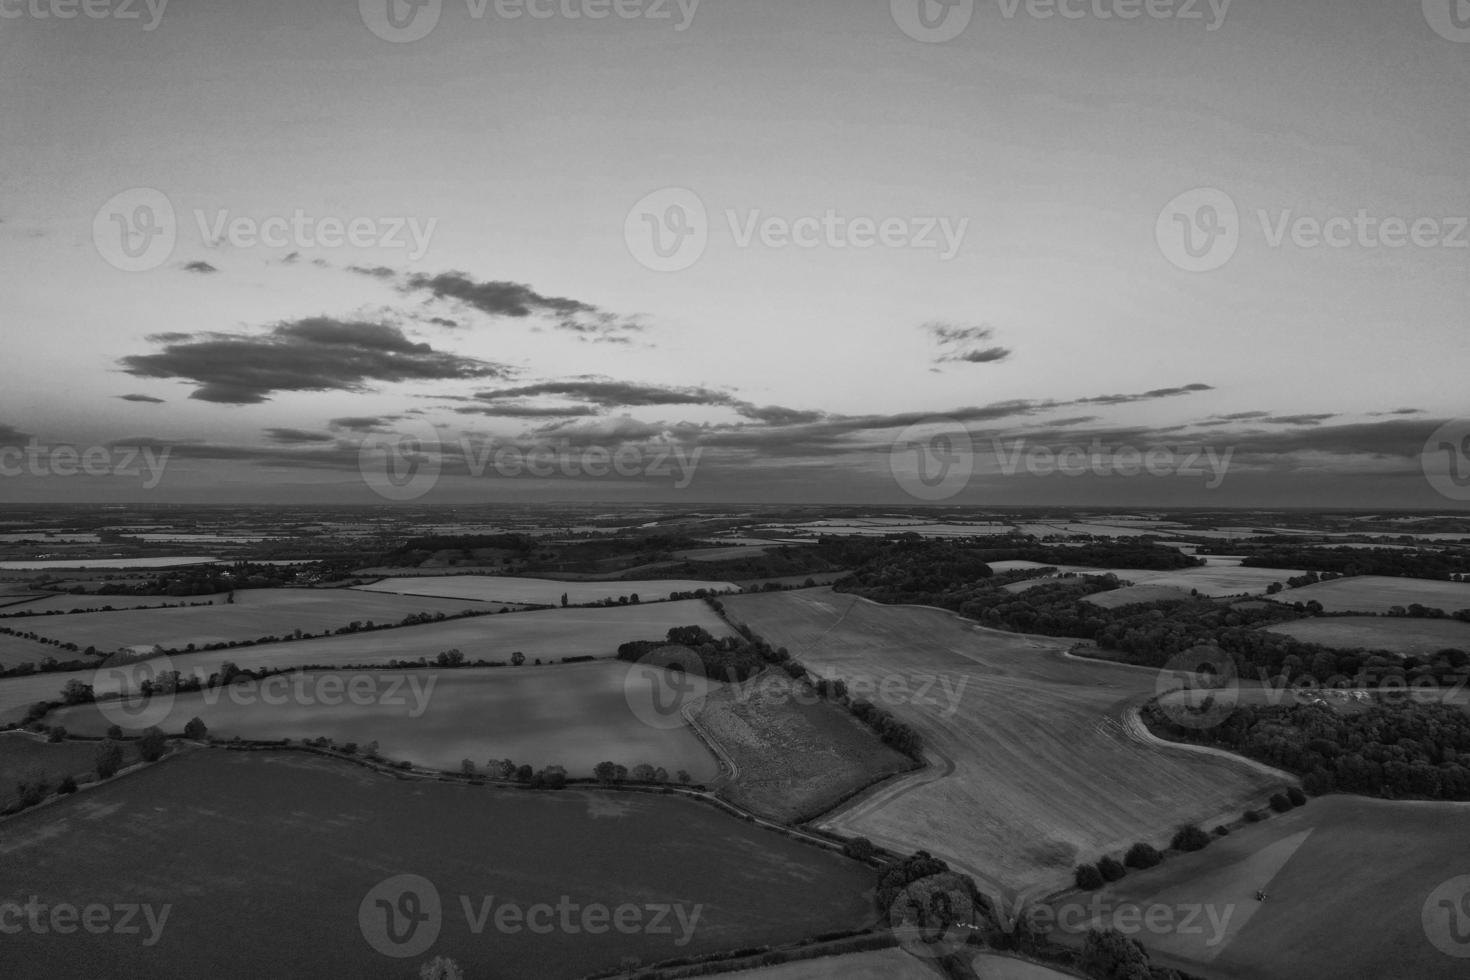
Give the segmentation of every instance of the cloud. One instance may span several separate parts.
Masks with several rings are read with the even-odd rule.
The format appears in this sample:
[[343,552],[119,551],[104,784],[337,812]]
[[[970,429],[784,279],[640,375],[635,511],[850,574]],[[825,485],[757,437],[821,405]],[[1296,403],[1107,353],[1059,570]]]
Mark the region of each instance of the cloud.
[[1215,390],[1212,386],[1204,384],[1192,384],[1181,387],[1157,389],[1139,394],[1097,396],[1079,399],[1072,403],[1080,405],[1099,405],[1114,406],[1176,397]]
[[329,442],[334,441],[335,437],[328,433],[320,433],[291,428],[271,428],[263,431],[275,442],[285,444],[309,444]]
[[464,415],[480,415],[488,417],[534,419],[588,417],[600,415],[602,411],[598,406],[583,404],[564,406],[534,406],[517,403],[498,403],[489,405],[469,406],[456,409],[456,413]]
[[575,380],[547,382],[479,393],[476,398],[490,402],[544,396],[570,397],[605,407],[640,407],[670,405],[735,405],[735,398],[727,394],[700,387],[675,387],[608,380],[579,379]]
[[410,341],[397,326],[315,317],[281,324],[265,335],[212,333],[156,335],[148,339],[164,346],[163,352],[122,358],[123,371],[139,378],[182,378],[198,385],[190,398],[223,404],[257,404],[268,400],[270,395],[283,391],[367,391],[369,382],[389,382],[505,378],[513,372],[507,367],[432,349],[431,345]]
[[201,274],[210,274],[217,273],[219,270],[208,262],[195,260],[188,263],[182,267],[184,271]]
[[137,403],[156,404],[163,404],[166,400],[143,394],[127,394],[116,396],[117,398],[125,401]]
[[982,346],[994,337],[994,329],[986,326],[961,327],[941,322],[931,322],[922,326],[922,330],[930,334],[940,348],[940,352],[933,363],[960,363],[979,364],[998,363],[1006,360],[1013,354],[1010,349],[1000,346]]
[[33,436],[29,433],[20,431],[9,425],[0,423],[0,447],[13,447],[26,445]]
[[403,416],[385,416],[345,417],[332,419],[329,423],[330,428],[337,431],[349,431],[359,433],[379,433],[389,431],[390,427],[389,423],[400,420]]

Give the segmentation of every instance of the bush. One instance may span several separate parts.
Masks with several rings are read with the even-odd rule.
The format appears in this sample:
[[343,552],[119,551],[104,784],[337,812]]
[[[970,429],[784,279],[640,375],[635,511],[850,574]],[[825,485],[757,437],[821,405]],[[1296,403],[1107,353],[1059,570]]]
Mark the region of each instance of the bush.
[[1104,886],[1104,879],[1096,865],[1084,864],[1076,867],[1074,874],[1074,880],[1077,888],[1086,891],[1094,891]]
[[1269,803],[1271,809],[1278,813],[1284,813],[1290,811],[1294,805],[1290,798],[1284,793],[1277,793],[1270,798]]
[[204,740],[207,736],[208,732],[207,727],[204,722],[200,718],[196,716],[187,723],[184,729],[184,733],[185,737],[194,740]]
[[1257,810],[1249,810],[1244,813],[1244,820],[1249,823],[1257,823],[1266,819],[1266,815],[1263,811]]
[[163,733],[156,726],[148,728],[137,742],[137,749],[140,756],[145,762],[154,762],[161,758],[167,750],[167,740]]
[[1217,837],[1226,837],[1231,833],[1230,828],[1224,825],[1220,825],[1213,829],[1213,834]]
[[77,792],[78,787],[73,776],[66,776],[60,782],[57,789],[58,794],[67,795]]
[[1294,806],[1304,806],[1307,802],[1307,797],[1305,793],[1301,788],[1293,786],[1287,790],[1287,795]]
[[94,765],[96,773],[99,779],[104,780],[111,778],[119,771],[123,763],[123,752],[120,744],[111,740],[102,742],[96,753]]
[[1127,872],[1126,867],[1120,862],[1109,856],[1101,859],[1097,865],[1097,870],[1105,882],[1115,882],[1123,878]]
[[1156,867],[1163,859],[1157,849],[1144,842],[1138,842],[1131,847],[1125,856],[1124,862],[1127,867],[1141,870]]
[[1201,850],[1208,846],[1211,841],[1211,836],[1196,825],[1187,825],[1179,828],[1170,845],[1172,849],[1184,852],[1193,852]]

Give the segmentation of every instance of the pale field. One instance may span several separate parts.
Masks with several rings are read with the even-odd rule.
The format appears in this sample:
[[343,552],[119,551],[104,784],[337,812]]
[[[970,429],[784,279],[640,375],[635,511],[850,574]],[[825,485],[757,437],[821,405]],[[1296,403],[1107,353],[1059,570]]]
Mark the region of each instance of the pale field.
[[1435,620],[1392,617],[1342,617],[1309,619],[1266,627],[1268,631],[1292,636],[1303,641],[1340,649],[1386,650],[1405,655],[1430,656],[1444,649],[1457,649],[1470,652],[1470,623],[1453,620]]
[[[48,657],[63,660],[80,659],[80,655],[72,653],[35,641],[6,634],[0,634],[0,669],[12,668],[28,663],[39,664]],[[14,620],[5,625],[14,624]]]
[[1291,589],[1276,595],[1276,600],[1290,603],[1317,601],[1328,611],[1386,613],[1394,606],[1406,606],[1415,603],[1452,613],[1470,607],[1470,584],[1427,579],[1373,576],[1358,576]]
[[1114,609],[1132,604],[1174,600],[1185,600],[1190,598],[1190,594],[1186,591],[1167,586],[1155,585],[1137,585],[1089,596],[1083,601],[1108,609]]
[[976,956],[972,962],[979,977],[983,980],[1075,980],[1080,974],[1067,973],[1048,967],[1003,955],[982,953]]
[[[191,718],[200,717],[213,735],[263,740],[329,737],[340,743],[378,741],[383,756],[441,770],[458,771],[465,757],[482,767],[490,759],[510,758],[517,764],[565,766],[572,777],[591,777],[596,764],[609,760],[632,768],[641,762],[664,767],[671,777],[684,768],[699,782],[709,782],[719,774],[716,760],[688,727],[658,728],[643,722],[652,704],[652,679],[629,663],[607,662],[541,667],[369,672],[362,674],[306,674],[261,685],[177,696],[164,719],[150,719],[168,733],[180,732]],[[74,734],[101,736],[115,719],[92,704],[60,709],[47,719]],[[716,683],[700,681],[703,693]]]
[[[995,895],[1034,894],[1066,886],[1077,863],[1120,852],[1139,839],[1165,844],[1174,827],[1186,822],[1218,821],[1282,784],[1283,780],[1243,761],[1159,744],[1138,734],[1128,712],[1155,693],[1156,672],[1065,657],[1074,641],[989,631],[944,611],[910,606],[884,606],[824,590],[733,597],[725,602],[730,614],[813,669],[875,688],[886,682],[894,693],[872,699],[922,732],[932,765],[925,771],[885,785],[823,821],[822,827],[864,837],[903,853],[925,848],[974,875]],[[918,689],[929,679],[937,681],[926,693]]]
[[257,639],[266,635],[290,635],[295,628],[314,634],[347,626],[352,622],[396,623],[411,614],[444,612],[447,616],[469,609],[494,612],[498,605],[471,601],[370,594],[350,589],[264,589],[236,591],[235,602],[196,607],[136,609],[118,612],[96,612],[5,621],[6,625],[58,640],[109,653],[126,646],[157,645],[166,649],[182,649],[187,646]]
[[[939,980],[944,975],[923,961],[900,949],[891,949],[806,960],[752,970],[739,971],[720,975],[735,980]],[[988,980],[998,975],[987,973],[983,975]],[[1020,976],[1015,980],[1026,980]]]
[[569,603],[579,605],[638,594],[643,601],[666,600],[672,592],[692,592],[702,588],[714,591],[734,590],[733,583],[686,580],[661,580],[589,583],[500,576],[434,576],[420,579],[412,577],[390,578],[374,584],[357,587],[361,591],[545,605],[559,605],[563,594],[567,594]]
[[160,568],[215,563],[220,559],[213,557],[164,557],[160,558],[47,560],[35,561],[0,561],[0,570],[38,571],[60,569],[95,569]]
[[1015,560],[989,563],[995,572],[1056,566],[1060,572],[1097,576],[1110,574],[1135,585],[1147,585],[1181,589],[1186,592],[1197,590],[1202,595],[1213,597],[1241,595],[1263,595],[1274,582],[1285,583],[1289,578],[1305,574],[1300,571],[1266,568],[1251,568],[1240,566],[1210,566],[1176,570],[1156,570],[1059,565],[1050,566],[1036,562]]
[[229,661],[244,669],[314,666],[337,667],[387,664],[394,660],[433,659],[439,652],[459,648],[469,660],[508,661],[513,652],[523,651],[530,666],[536,659],[553,660],[571,656],[613,657],[619,645],[630,640],[662,640],[670,628],[697,624],[716,636],[730,636],[731,630],[700,600],[625,607],[555,610],[478,617],[387,630],[182,655],[124,670],[121,677],[90,670],[0,679],[0,722],[23,715],[26,707],[38,701],[54,700],[69,679],[78,679],[100,692],[116,691],[119,683],[136,671],[175,669],[206,677]]

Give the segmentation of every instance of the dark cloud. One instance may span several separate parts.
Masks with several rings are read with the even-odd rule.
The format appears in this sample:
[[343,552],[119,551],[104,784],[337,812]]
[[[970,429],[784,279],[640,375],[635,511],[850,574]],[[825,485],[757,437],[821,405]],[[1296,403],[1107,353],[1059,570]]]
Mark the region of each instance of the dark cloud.
[[183,378],[199,385],[190,398],[225,404],[256,404],[281,391],[366,391],[369,382],[389,382],[505,378],[512,372],[508,367],[435,350],[429,345],[409,340],[398,327],[375,323],[342,321],[320,316],[281,324],[265,335],[211,333],[158,335],[149,339],[164,346],[161,353],[125,357],[120,361],[125,372],[141,378]]
[[459,329],[462,325],[458,321],[442,317],[433,317],[428,322],[434,325],[452,329]]
[[1263,424],[1294,426],[1316,426],[1339,416],[1335,414],[1304,414],[1288,416],[1275,416],[1262,419]]
[[1426,414],[1425,410],[1412,408],[1405,408],[1388,412],[1383,412],[1369,413],[1369,417],[1379,418],[1392,417],[1400,417]]
[[271,428],[263,431],[275,442],[285,444],[314,444],[334,441],[335,437],[328,433],[312,432],[291,428]]
[[941,349],[934,363],[960,363],[979,364],[998,363],[1006,360],[1013,354],[1010,349],[1000,346],[983,346],[995,336],[993,328],[982,326],[963,327],[941,322],[930,322],[921,328],[932,337]]
[[9,425],[0,423],[0,447],[25,446],[33,436],[29,433],[20,431]]
[[571,418],[596,416],[602,414],[602,409],[593,405],[582,404],[567,406],[534,406],[517,403],[496,403],[496,404],[462,407],[455,410],[458,414],[503,418],[538,419]]
[[400,420],[403,416],[393,415],[386,416],[344,417],[332,419],[328,424],[331,429],[339,431],[349,431],[359,433],[376,433],[388,431],[392,422]]
[[188,263],[183,266],[184,271],[201,274],[210,274],[217,273],[219,270],[208,262],[195,260]]
[[115,396],[122,400],[135,403],[158,404],[163,404],[166,400],[142,394],[126,394],[126,395]]
[[733,405],[737,400],[727,394],[699,387],[674,387],[605,380],[572,380],[541,383],[478,393],[477,398],[483,401],[494,402],[544,396],[567,397],[605,407],[635,407],[693,405]]
[[1086,405],[1100,405],[1113,406],[1182,396],[1195,393],[1215,390],[1212,386],[1198,383],[1181,387],[1157,389],[1140,394],[1095,396],[1076,400],[1073,404]]

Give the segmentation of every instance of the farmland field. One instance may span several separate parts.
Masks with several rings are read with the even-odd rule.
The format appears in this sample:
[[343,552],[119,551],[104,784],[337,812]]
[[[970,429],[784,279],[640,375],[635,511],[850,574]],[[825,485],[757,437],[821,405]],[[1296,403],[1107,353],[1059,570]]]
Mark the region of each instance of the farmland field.
[[264,589],[237,591],[234,604],[85,613],[12,621],[5,624],[85,649],[90,646],[107,653],[125,646],[157,645],[167,649],[182,649],[187,646],[257,639],[266,635],[290,636],[297,628],[309,634],[345,627],[352,622],[396,623],[411,614],[444,612],[447,616],[469,609],[492,612],[499,606],[468,601],[366,594],[350,589]]
[[[671,776],[685,769],[699,782],[710,782],[719,774],[715,759],[688,728],[658,729],[642,722],[630,707],[624,681],[632,676],[638,698],[651,699],[650,686],[621,661],[541,667],[398,671],[376,671],[359,675],[311,673],[278,678],[258,687],[207,691],[175,697],[167,718],[156,723],[170,733],[180,732],[192,717],[199,716],[214,735],[262,740],[328,737],[340,743],[377,741],[384,757],[453,772],[466,757],[482,766],[492,757],[534,766],[563,765],[574,778],[591,777],[596,764],[608,760],[631,768],[641,763],[664,767]],[[111,722],[93,704],[57,709],[47,719],[75,734],[102,736]],[[361,688],[361,695],[347,693],[348,681]]]
[[644,600],[665,600],[672,592],[691,592],[701,589],[720,591],[736,588],[732,583],[685,580],[663,580],[604,582],[578,582],[499,576],[466,575],[462,576],[403,577],[386,579],[378,583],[357,587],[361,591],[558,606],[564,593],[570,604],[580,605],[637,594]]
[[1279,601],[1304,603],[1315,600],[1330,612],[1388,613],[1394,606],[1407,606],[1416,603],[1450,613],[1470,607],[1470,584],[1426,579],[1370,576],[1361,576],[1335,580],[1285,591],[1276,597]]
[[1340,649],[1386,650],[1406,655],[1427,656],[1447,648],[1470,651],[1470,623],[1444,619],[1427,619],[1396,617],[1334,617],[1306,619],[1267,627],[1268,631],[1292,636],[1300,640]]
[[61,660],[75,659],[75,655],[46,644],[36,641],[6,634],[0,634],[0,669],[12,668],[27,663],[38,664],[49,657]]
[[[940,980],[941,974],[926,963],[901,949],[895,948],[868,952],[806,960],[758,969],[740,971],[719,975],[729,980]],[[993,980],[994,975],[986,972],[984,980]]]
[[[405,980],[436,954],[452,957],[470,978],[514,976],[568,980],[636,956],[644,962],[803,938],[820,932],[860,928],[871,921],[872,870],[834,854],[798,843],[693,801],[663,796],[575,791],[530,793],[438,782],[402,781],[331,760],[294,753],[238,753],[202,749],[0,825],[0,902],[37,896],[42,903],[130,902],[172,906],[156,946],[141,945],[148,935],[21,933],[0,947],[7,977],[91,980],[95,977],[206,977],[228,980],[305,976]],[[365,940],[358,909],[381,882],[407,873],[430,881],[443,904],[438,936],[420,955],[400,960],[376,952]],[[493,907],[568,903],[573,907],[668,904],[683,905],[690,930],[670,914],[665,933],[558,929],[555,936],[499,929],[493,914],[475,935],[472,925],[491,895]]]
[[1176,600],[1188,600],[1191,593],[1174,587],[1159,585],[1136,585],[1089,596],[1084,601],[1106,609],[1115,609],[1132,604],[1149,603]]
[[[27,734],[0,734],[0,810],[14,802],[16,781],[42,775],[53,786],[65,776],[96,778],[93,772],[98,744],[93,742],[64,742],[51,744]],[[137,762],[136,755],[130,746],[124,746],[125,765]],[[0,851],[3,851],[4,833],[0,830]]]
[[1114,568],[1098,568],[1071,565],[1051,566],[1029,561],[1014,560],[994,562],[990,565],[995,572],[1056,566],[1060,572],[1097,576],[1111,574],[1122,580],[1140,586],[1146,585],[1179,589],[1185,592],[1196,590],[1202,595],[1213,597],[1264,594],[1273,582],[1285,583],[1289,578],[1302,575],[1301,571],[1237,566],[1208,566],[1174,570],[1157,570]]
[[[394,660],[433,659],[439,652],[459,648],[469,660],[508,661],[513,652],[523,651],[530,666],[536,659],[551,660],[571,656],[612,657],[621,643],[637,639],[660,639],[674,626],[700,625],[716,637],[730,635],[730,629],[700,600],[623,607],[555,610],[469,618],[402,628],[183,655],[172,658],[172,668],[206,677],[228,660],[245,669],[321,666],[331,667],[386,664]],[[38,701],[54,699],[69,679],[95,684],[94,670],[0,679],[0,722],[23,715],[25,707]]]
[[788,823],[812,818],[859,789],[882,778],[914,768],[911,760],[880,742],[879,738],[842,708],[799,695],[784,672],[771,671],[741,686],[724,685],[707,697],[698,721],[734,761],[739,777],[721,792],[731,801],[762,816]]
[[[226,593],[215,595],[175,596],[145,595],[141,596],[48,594],[12,608],[2,609],[0,613],[17,613],[21,612],[42,613],[51,612],[68,613],[73,610],[86,611],[97,611],[109,606],[116,610],[136,609],[169,606],[205,605],[224,602]],[[241,601],[240,597],[244,593],[237,593],[237,602]]]
[[1028,893],[1065,885],[1076,863],[1123,849],[1136,840],[1165,838],[1179,822],[1219,819],[1287,780],[1240,760],[1156,745],[1131,726],[1127,710],[1154,694],[1155,672],[1077,660],[1063,655],[1073,641],[989,631],[938,609],[879,605],[826,590],[735,597],[725,601],[730,615],[815,670],[875,688],[886,678],[895,693],[872,700],[922,732],[931,768],[888,784],[823,820],[821,826],[907,852],[927,848],[999,891]]
[[83,559],[20,561],[0,561],[0,571],[48,571],[62,569],[108,569],[165,568],[214,563],[220,559],[213,557],[163,557],[157,558],[105,559]]
[[[1218,930],[1185,935],[1183,930],[1144,938],[1157,960],[1214,980],[1252,980],[1259,977],[1291,977],[1303,980],[1380,980],[1386,978],[1449,980],[1466,976],[1465,962],[1438,950],[1429,940],[1422,918],[1434,889],[1470,868],[1470,838],[1464,830],[1470,807],[1449,803],[1402,803],[1329,795],[1262,824],[1248,825],[1200,852],[1177,856],[1152,871],[1133,873],[1102,893],[1106,901],[1179,908],[1201,904],[1234,911],[1222,941],[1210,945]],[[1259,888],[1269,893],[1263,904],[1252,897]]]

